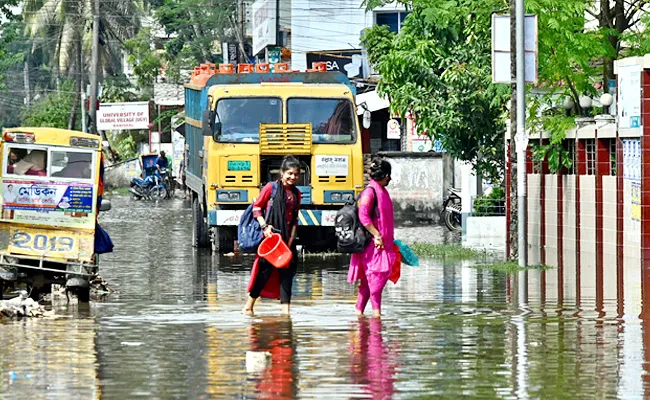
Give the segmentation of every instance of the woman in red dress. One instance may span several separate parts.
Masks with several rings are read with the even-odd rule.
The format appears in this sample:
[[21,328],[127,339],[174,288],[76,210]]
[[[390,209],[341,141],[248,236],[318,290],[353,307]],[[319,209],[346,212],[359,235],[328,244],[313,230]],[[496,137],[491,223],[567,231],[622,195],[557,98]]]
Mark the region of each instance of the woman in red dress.
[[[263,188],[253,207],[253,215],[262,227],[265,237],[269,237],[274,230],[279,231],[283,238],[293,253],[293,257],[289,265],[284,268],[276,268],[266,261],[258,256],[254,262],[248,300],[242,312],[247,315],[253,315],[253,308],[258,296],[276,298],[278,291],[282,306],[282,314],[289,315],[292,286],[297,267],[297,257],[295,243],[296,238],[301,197],[300,193],[296,186],[300,172],[300,162],[294,157],[288,156],[283,159],[280,179],[276,182],[277,188],[275,197],[272,197],[274,183],[270,182]],[[268,212],[268,220],[264,220],[265,211]]]

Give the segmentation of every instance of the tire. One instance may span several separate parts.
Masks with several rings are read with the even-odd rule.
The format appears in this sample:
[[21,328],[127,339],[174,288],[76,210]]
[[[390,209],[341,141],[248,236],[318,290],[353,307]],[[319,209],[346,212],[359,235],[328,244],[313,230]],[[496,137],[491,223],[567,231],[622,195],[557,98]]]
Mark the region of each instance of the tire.
[[234,251],[235,227],[225,226],[220,227],[210,227],[211,235],[211,243],[212,253],[223,254],[229,253]]
[[461,215],[458,213],[447,211],[445,211],[444,216],[444,220],[445,224],[450,231],[458,232],[462,231],[462,224]]
[[210,245],[208,229],[207,225],[203,217],[203,213],[198,199],[195,198],[192,203],[192,243],[193,247],[200,248],[208,248]]
[[76,289],[76,294],[79,302],[82,303],[89,303],[90,301],[90,287],[86,288],[81,288],[81,287]]
[[168,195],[167,189],[163,186],[158,186],[160,187],[154,187],[151,191],[151,195],[152,199],[157,200],[159,200],[166,199]]

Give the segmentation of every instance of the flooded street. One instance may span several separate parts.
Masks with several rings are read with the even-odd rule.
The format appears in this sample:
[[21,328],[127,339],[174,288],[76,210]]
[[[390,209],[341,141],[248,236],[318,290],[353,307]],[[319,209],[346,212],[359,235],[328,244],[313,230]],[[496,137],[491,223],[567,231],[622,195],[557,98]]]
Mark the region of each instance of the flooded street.
[[[423,261],[420,267],[402,266],[402,278],[397,285],[387,284],[382,320],[354,317],[355,288],[347,284],[347,266],[345,258],[305,258],[298,270],[291,318],[280,317],[280,302],[264,300],[257,306],[255,319],[241,315],[251,259],[232,259],[195,251],[190,245],[191,223],[189,204],[178,200],[156,204],[113,197],[113,209],[101,218],[115,245],[115,253],[101,257],[100,273],[116,293],[94,300],[87,309],[58,298],[53,307],[58,317],[0,323],[0,398],[65,399],[188,398],[288,398],[548,398],[616,398],[633,399],[649,397],[650,332],[638,318],[641,299],[630,295],[623,304],[608,296],[601,302],[570,299],[568,293],[560,302],[547,290],[529,290],[529,312],[522,314],[513,305],[512,283],[505,272],[473,268],[466,262]],[[246,351],[270,351],[273,367],[258,375],[246,372]],[[529,287],[549,286],[551,272],[529,272]]]

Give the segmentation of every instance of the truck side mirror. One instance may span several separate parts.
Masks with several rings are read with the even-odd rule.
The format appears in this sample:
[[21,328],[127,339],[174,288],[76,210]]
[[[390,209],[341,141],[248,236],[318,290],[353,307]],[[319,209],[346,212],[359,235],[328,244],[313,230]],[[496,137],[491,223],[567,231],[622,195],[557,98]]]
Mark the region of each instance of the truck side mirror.
[[215,114],[212,110],[204,110],[203,113],[202,124],[203,136],[212,136],[213,134],[213,129]]
[[213,137],[215,141],[216,141],[219,136],[221,136],[222,130],[222,124],[219,120],[219,122],[214,122]]

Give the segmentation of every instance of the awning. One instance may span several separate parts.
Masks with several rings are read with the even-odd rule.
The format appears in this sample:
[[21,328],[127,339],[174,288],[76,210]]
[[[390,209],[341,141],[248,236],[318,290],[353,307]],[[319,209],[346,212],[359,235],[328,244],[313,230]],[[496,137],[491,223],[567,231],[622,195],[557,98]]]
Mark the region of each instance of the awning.
[[358,115],[362,115],[366,109],[372,112],[388,108],[390,106],[390,102],[385,98],[379,96],[376,90],[356,95],[357,111]]

